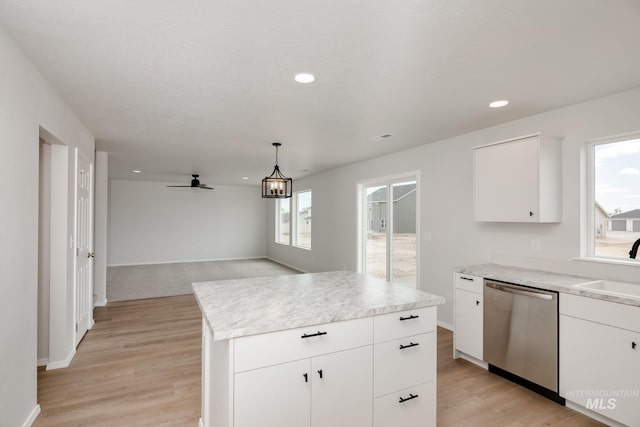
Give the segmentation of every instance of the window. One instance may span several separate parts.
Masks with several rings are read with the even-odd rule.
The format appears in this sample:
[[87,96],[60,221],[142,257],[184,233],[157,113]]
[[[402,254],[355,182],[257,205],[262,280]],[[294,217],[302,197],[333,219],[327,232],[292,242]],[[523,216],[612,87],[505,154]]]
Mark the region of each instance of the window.
[[287,199],[277,199],[275,204],[276,208],[275,222],[275,242],[286,245],[291,245],[305,249],[311,249],[312,209],[312,193],[309,189],[305,191],[294,192],[292,197]]
[[294,223],[295,229],[295,237],[294,246],[306,249],[311,249],[311,232],[312,210],[312,195],[311,191],[300,192],[294,193],[295,204],[296,208],[296,219]]
[[[600,258],[625,259],[629,261],[633,261],[630,256],[634,243],[640,239],[640,134],[635,139],[629,138],[610,141],[603,143],[595,143],[590,146],[590,174],[589,221],[590,227],[589,233],[588,255]],[[640,262],[640,254],[634,259]]]
[[281,244],[290,245],[290,220],[291,214],[290,203],[291,199],[287,198],[288,199],[276,199],[276,208],[275,241]]

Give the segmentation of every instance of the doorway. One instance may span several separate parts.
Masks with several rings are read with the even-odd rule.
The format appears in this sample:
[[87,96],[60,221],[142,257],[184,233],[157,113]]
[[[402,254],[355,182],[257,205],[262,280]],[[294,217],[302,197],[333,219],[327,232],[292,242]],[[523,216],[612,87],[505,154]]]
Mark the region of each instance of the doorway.
[[368,276],[380,278],[393,283],[412,287],[416,287],[419,282],[418,261],[419,242],[417,238],[419,225],[419,196],[417,175],[413,174],[401,177],[383,179],[359,184],[360,238],[359,246],[360,272]]

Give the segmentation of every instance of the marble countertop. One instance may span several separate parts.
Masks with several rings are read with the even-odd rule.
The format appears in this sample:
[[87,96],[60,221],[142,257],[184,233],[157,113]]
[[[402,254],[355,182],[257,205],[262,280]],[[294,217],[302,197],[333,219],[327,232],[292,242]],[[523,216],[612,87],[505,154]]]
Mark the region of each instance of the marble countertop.
[[516,267],[496,264],[481,264],[454,268],[455,272],[477,276],[489,279],[548,290],[577,295],[640,307],[640,300],[621,296],[600,293],[581,288],[575,286],[600,279],[582,277]]
[[219,340],[358,318],[415,308],[438,305],[446,302],[443,297],[405,286],[391,285],[382,280],[368,277],[352,272],[340,271],[336,272],[319,273],[227,280],[193,283],[192,287],[201,310],[212,332],[214,340]]

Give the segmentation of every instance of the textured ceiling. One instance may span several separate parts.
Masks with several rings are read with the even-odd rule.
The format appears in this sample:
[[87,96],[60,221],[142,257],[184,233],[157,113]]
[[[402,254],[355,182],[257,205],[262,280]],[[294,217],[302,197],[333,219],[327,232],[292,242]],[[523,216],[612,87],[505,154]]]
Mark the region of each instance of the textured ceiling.
[[[323,0],[108,0],[0,0],[0,23],[96,136],[98,148],[110,152],[110,177],[187,182],[191,172],[200,172],[209,184],[255,184],[271,170],[274,157],[271,141],[283,141],[280,158],[284,174],[296,177],[501,123],[640,85],[640,6],[632,0]],[[314,73],[318,80],[309,86],[295,83],[292,76],[302,71]],[[509,98],[510,106],[495,110],[486,107],[491,100]],[[397,135],[384,143],[374,141],[384,132]],[[131,169],[142,169],[144,174],[133,175]]]

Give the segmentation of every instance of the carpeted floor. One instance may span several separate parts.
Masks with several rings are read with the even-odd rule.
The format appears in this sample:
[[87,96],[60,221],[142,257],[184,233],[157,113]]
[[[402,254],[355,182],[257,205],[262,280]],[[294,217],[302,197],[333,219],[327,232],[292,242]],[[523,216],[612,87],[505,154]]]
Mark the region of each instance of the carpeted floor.
[[297,271],[267,259],[253,259],[249,260],[218,261],[128,266],[115,266],[107,268],[107,301],[120,301],[192,294],[191,283],[195,282],[253,277],[287,275],[300,273]]

